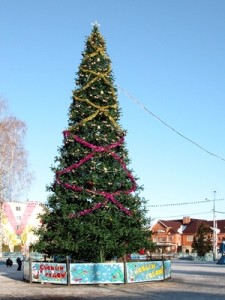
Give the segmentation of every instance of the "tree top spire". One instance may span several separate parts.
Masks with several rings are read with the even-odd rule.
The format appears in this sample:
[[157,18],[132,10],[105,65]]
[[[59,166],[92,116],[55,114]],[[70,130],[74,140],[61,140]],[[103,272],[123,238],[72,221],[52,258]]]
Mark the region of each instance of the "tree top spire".
[[96,21],[92,23],[91,24],[94,30],[95,27],[96,28],[98,29],[101,25],[97,22],[99,21]]

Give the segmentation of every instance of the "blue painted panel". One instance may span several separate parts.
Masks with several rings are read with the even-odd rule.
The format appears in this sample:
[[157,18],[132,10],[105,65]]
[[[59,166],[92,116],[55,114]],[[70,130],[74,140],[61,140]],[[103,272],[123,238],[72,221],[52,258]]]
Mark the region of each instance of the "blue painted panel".
[[165,275],[165,279],[167,279],[171,277],[171,260],[166,260],[164,261]]
[[86,264],[80,263],[82,264],[70,264],[70,283],[73,284],[87,284],[110,283],[124,283],[124,276],[123,263],[102,263],[94,264],[90,263]]
[[127,282],[129,283],[142,282],[151,281],[162,280],[164,279],[163,262],[161,261],[149,261],[145,262],[129,262],[126,264],[127,272]]

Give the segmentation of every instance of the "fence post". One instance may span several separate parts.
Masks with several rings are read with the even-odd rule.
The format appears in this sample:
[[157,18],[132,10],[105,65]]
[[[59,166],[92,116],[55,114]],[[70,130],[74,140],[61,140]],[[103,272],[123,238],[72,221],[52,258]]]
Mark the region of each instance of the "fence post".
[[124,284],[127,284],[127,275],[126,260],[126,256],[125,254],[123,258],[124,272]]
[[68,256],[66,256],[66,264],[67,278],[67,284],[69,287],[70,283],[70,261]]
[[162,258],[163,270],[163,281],[165,281],[165,268],[164,257],[162,254]]
[[32,283],[32,259],[33,258],[29,257],[29,283]]

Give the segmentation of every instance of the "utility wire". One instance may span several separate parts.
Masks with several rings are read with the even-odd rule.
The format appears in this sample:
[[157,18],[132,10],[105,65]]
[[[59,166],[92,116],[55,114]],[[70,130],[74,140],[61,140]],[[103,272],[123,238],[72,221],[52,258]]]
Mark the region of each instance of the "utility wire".
[[147,108],[138,100],[124,89],[117,85],[116,85],[119,90],[121,91],[138,105],[149,114],[159,121],[164,125],[181,137],[185,139],[208,154],[212,156],[225,162],[225,158],[222,157],[216,154],[209,151],[208,150],[192,140],[181,133],[179,132],[171,126],[156,115],[153,113]]
[[217,199],[213,200],[207,199],[200,201],[185,202],[181,203],[176,203],[162,204],[150,205],[146,205],[146,207],[158,207],[173,206],[187,205],[194,204],[204,203],[218,201],[224,201],[225,199],[223,198],[221,199]]
[[[153,220],[157,219],[164,220],[169,218],[173,218],[182,217],[185,215],[182,214],[178,215],[168,216],[166,216],[154,218],[150,219]],[[189,214],[189,213],[187,214],[185,214],[189,216],[198,215],[213,213],[210,211],[206,211],[208,212],[202,212]]]

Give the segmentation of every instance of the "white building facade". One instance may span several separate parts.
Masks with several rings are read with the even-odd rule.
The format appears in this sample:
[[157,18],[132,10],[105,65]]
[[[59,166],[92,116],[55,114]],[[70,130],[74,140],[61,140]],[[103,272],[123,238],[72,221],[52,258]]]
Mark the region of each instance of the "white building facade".
[[39,215],[44,212],[44,205],[38,202],[25,201],[27,202],[4,202],[2,206],[2,221],[3,243],[2,248],[3,252],[20,252],[24,255],[28,253],[30,249],[30,245],[36,241],[38,237],[34,234],[33,230],[41,225],[41,221]]

